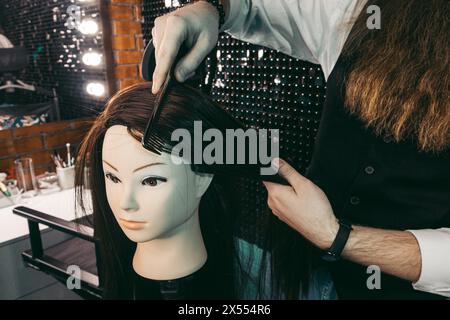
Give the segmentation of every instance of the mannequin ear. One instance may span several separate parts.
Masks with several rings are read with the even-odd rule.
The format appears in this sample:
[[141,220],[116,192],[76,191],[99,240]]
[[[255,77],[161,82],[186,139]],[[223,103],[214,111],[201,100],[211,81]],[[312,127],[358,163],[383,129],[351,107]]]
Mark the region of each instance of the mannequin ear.
[[195,176],[196,196],[200,199],[206,191],[210,185],[214,177],[214,175],[213,174],[201,173],[196,173]]

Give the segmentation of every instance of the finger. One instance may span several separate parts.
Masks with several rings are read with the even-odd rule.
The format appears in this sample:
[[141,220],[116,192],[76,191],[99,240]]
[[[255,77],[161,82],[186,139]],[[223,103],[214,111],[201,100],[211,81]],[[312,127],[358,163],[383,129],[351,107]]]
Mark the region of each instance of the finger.
[[181,59],[177,65],[175,69],[175,75],[177,80],[181,82],[186,80],[195,73],[195,71],[212,49],[214,48],[216,41],[207,36],[199,37],[199,38],[186,56]]
[[263,183],[267,190],[270,196],[278,199],[286,195],[286,196],[291,194],[291,193],[295,194],[294,189],[290,186],[280,185],[280,184],[264,181],[263,182]]
[[166,29],[166,18],[165,16],[161,16],[156,18],[154,22],[154,26],[152,29],[152,39],[155,50],[155,58],[158,54],[159,48],[159,44],[161,40],[164,36],[164,32]]
[[269,196],[267,200],[267,203],[268,207],[271,211],[273,213],[276,215],[278,215],[278,210],[272,198]]
[[276,216],[278,219],[279,220],[284,223],[291,227],[292,227],[289,222],[281,212],[276,209],[272,209],[274,210],[271,210],[272,214]]
[[155,49],[155,56],[157,55],[158,49],[158,43],[159,45],[158,36],[157,27],[155,26],[152,30],[151,32],[153,45]]
[[185,31],[180,24],[179,19],[169,19],[170,17],[167,20],[167,25],[172,22],[171,28],[171,32],[164,32],[164,35],[159,45],[158,53],[157,51],[156,56],[156,67],[153,76],[153,80],[152,91],[155,95],[157,93],[164,82],[171,67],[176,57],[181,46],[185,39]]
[[276,209],[272,209],[271,211],[277,218],[281,220],[280,215],[280,214]]
[[262,183],[267,189],[269,185],[270,186],[273,184],[275,184],[267,181],[262,181]]
[[278,173],[289,182],[289,183],[294,189],[294,190],[298,188],[304,183],[309,180],[305,178],[299,173],[290,165],[285,161],[281,159],[277,158],[273,161],[274,168],[278,168]]
[[265,187],[267,190],[269,194],[270,195],[277,186],[277,184],[265,181],[262,182]]
[[267,200],[267,205],[269,208],[269,209],[273,210],[275,207],[273,201],[269,196]]
[[181,38],[172,38],[172,36],[165,36],[161,42],[160,48],[157,53],[155,51],[156,67],[154,71],[153,78],[152,92],[155,94],[159,91],[167,76],[178,53],[179,49],[181,45]]
[[[274,215],[282,222],[288,225],[293,228],[293,225],[289,218],[282,213],[281,209],[271,203],[273,205],[269,205],[269,208],[273,215]],[[270,200],[267,202],[271,202]]]

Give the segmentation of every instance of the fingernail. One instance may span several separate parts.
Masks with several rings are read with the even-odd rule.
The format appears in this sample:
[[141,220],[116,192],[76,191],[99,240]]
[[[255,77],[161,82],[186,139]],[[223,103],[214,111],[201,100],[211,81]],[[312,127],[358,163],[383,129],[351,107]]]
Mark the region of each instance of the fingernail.
[[195,74],[195,72],[192,72],[186,76],[183,81],[184,81],[194,76]]
[[279,169],[280,165],[280,160],[279,158],[276,158],[272,159],[272,167],[277,170]]
[[194,72],[191,72],[187,74],[185,73],[187,72],[181,71],[178,72],[178,77],[180,82],[184,82],[185,81],[191,77],[195,74],[195,70]]

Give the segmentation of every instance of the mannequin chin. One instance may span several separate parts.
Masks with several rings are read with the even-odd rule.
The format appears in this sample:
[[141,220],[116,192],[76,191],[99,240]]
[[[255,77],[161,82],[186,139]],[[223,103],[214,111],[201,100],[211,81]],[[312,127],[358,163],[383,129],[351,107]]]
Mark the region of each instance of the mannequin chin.
[[127,132],[127,127],[120,125],[116,125],[109,128],[106,132],[102,149],[102,162],[105,180],[105,185],[108,202],[117,222],[122,230],[129,239],[137,243],[137,247],[133,260],[133,269],[140,275],[148,279],[161,280],[168,280],[180,278],[192,274],[203,266],[207,259],[207,255],[200,228],[198,211],[201,198],[208,188],[212,180],[213,175],[200,175],[193,172],[188,164],[179,165],[172,162],[171,155],[164,153],[158,155],[143,148],[141,144]]

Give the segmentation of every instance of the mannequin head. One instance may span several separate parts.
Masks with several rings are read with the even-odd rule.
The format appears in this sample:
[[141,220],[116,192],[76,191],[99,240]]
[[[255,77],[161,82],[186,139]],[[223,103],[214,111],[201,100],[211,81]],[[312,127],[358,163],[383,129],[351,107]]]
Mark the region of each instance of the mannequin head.
[[[231,229],[232,218],[236,213],[235,203],[230,198],[232,189],[224,177],[200,172],[193,164],[175,164],[166,149],[158,153],[144,149],[140,142],[149,118],[153,111],[155,97],[151,93],[151,83],[143,83],[122,90],[110,99],[104,110],[95,120],[79,149],[76,167],[76,185],[77,203],[85,213],[84,169],[89,167],[89,189],[92,199],[94,232],[99,241],[102,260],[100,271],[106,298],[130,298],[132,289],[130,285],[133,269],[140,274],[139,268],[151,273],[150,278],[167,280],[184,276],[198,268],[198,263],[189,265],[186,261],[200,262],[206,252],[211,269],[216,271],[218,292],[223,298],[232,297],[233,285],[232,277],[234,249]],[[195,120],[204,120],[205,114],[212,115],[220,108],[199,92],[185,85],[175,85],[169,94],[156,133],[161,140],[169,139],[172,131],[179,128],[190,129]],[[167,256],[168,265],[186,267],[170,274],[160,265],[148,265],[148,262],[165,262],[161,255]],[[190,251],[192,254],[179,258],[176,254]],[[153,252],[157,259],[149,256],[148,252]],[[168,256],[171,251],[177,259]],[[142,258],[149,259],[144,263]]]
[[198,212],[200,200],[212,181],[212,175],[202,175],[194,173],[188,164],[177,165],[173,163],[169,154],[165,153],[158,155],[143,148],[141,143],[128,134],[126,126],[120,125],[115,125],[106,130],[102,151],[102,164],[105,175],[105,186],[107,199],[116,220],[127,237],[134,242],[141,243],[164,237],[169,237],[181,227]]

